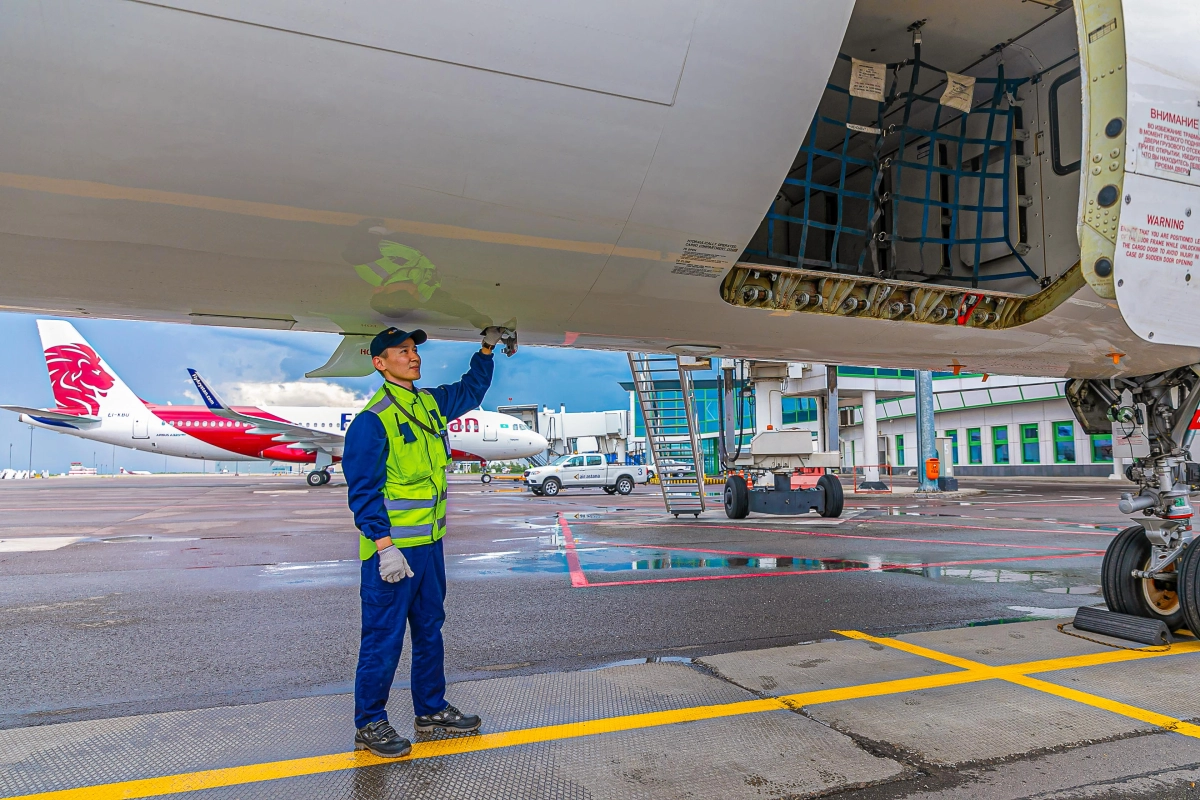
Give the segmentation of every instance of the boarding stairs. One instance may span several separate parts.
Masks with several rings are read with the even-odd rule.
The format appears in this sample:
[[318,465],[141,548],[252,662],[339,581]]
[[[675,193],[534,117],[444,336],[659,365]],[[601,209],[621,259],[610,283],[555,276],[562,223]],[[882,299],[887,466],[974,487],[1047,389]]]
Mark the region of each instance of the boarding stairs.
[[682,367],[675,355],[628,353],[635,392],[642,412],[648,447],[653,459],[667,512],[677,517],[681,514],[690,513],[698,517],[705,509],[704,463],[693,405],[693,384],[690,371]]
[[549,459],[545,453],[539,453],[525,458],[531,467],[538,467],[545,466],[549,463]]

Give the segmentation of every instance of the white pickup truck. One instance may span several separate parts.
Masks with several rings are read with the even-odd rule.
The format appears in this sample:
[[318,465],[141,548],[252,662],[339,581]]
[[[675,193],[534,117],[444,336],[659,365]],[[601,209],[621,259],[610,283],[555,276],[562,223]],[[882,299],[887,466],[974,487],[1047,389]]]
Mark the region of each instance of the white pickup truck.
[[602,487],[607,494],[629,495],[636,484],[645,484],[650,476],[645,466],[606,463],[604,455],[593,453],[562,456],[550,465],[532,468],[524,472],[525,485],[537,496],[557,496],[564,488],[585,487]]

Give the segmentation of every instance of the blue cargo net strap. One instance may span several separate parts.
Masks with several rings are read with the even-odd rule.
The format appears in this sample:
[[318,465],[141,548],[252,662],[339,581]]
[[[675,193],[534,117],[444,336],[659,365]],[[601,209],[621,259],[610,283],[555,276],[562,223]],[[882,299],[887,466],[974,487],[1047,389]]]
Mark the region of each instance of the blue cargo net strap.
[[[1033,78],[1005,79],[1002,62],[995,77],[975,77],[975,84],[992,87],[990,99],[944,122],[946,108],[937,97],[916,92],[921,71],[945,74],[944,70],[921,61],[919,43],[914,45],[914,58],[886,66],[891,88],[882,101],[854,96],[844,87],[828,82],[827,92],[845,97],[844,120],[818,111],[800,149],[803,160],[792,169],[766,216],[767,250],[747,249],[747,254],[842,272],[863,273],[868,251],[873,275],[895,271],[897,242],[916,244],[923,260],[924,245],[974,248],[970,276],[941,275],[945,279],[978,282],[1023,277],[1039,280],[1010,239],[1010,226],[1015,112],[1013,102],[1016,89]],[[1003,243],[1023,269],[1000,275],[979,275],[984,245]],[[786,253],[778,245],[777,222],[800,226],[800,245]],[[808,256],[810,230],[826,232],[826,259]],[[906,170],[923,174],[923,191],[918,195],[899,191]],[[913,113],[919,104],[933,104],[933,119],[928,129],[913,126]],[[898,221],[919,208],[920,233],[902,233]],[[803,191],[786,214],[777,209],[789,186]],[[933,176],[946,176],[952,189],[945,200],[935,196]],[[1001,204],[987,205],[989,181],[1000,181]],[[984,135],[968,135],[968,122],[986,114]],[[986,214],[999,221],[1002,235],[984,236]],[[940,229],[945,211],[950,215],[948,230],[930,230],[931,209],[935,209]],[[974,214],[974,231],[958,231],[962,212]],[[943,152],[955,152],[951,164],[935,163],[940,144],[950,145]],[[883,192],[884,176],[895,165],[894,192]],[[851,146],[870,136],[871,150],[869,158],[859,147],[853,156]],[[813,218],[818,195],[829,210],[822,219]],[[891,254],[892,268],[879,265],[880,246]],[[900,91],[900,70],[911,68],[907,90]],[[885,126],[885,118],[902,109],[901,122]],[[978,155],[963,161],[966,147],[981,149]],[[840,257],[851,243],[859,245],[846,261]],[[964,189],[964,179],[977,181],[977,190]],[[859,201],[853,215],[848,213],[847,200]],[[854,124],[855,113],[874,124]],[[887,158],[881,154],[890,142],[895,149]],[[922,157],[910,152],[919,146],[928,150]],[[847,187],[848,177],[857,179],[858,188]],[[822,146],[819,133],[833,131]],[[884,231],[884,210],[890,210]]]

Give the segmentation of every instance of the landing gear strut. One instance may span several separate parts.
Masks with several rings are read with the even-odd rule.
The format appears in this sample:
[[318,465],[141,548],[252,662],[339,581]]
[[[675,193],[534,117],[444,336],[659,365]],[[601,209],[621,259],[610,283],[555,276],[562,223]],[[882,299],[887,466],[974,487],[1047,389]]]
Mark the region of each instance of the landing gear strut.
[[1189,449],[1196,431],[1191,427],[1200,405],[1200,364],[1140,378],[1078,379],[1068,384],[1066,395],[1077,418],[1088,433],[1111,433],[1115,457],[1128,453],[1133,461],[1124,474],[1139,490],[1123,494],[1117,508],[1125,515],[1140,515],[1108,545],[1101,570],[1103,595],[1110,611],[1159,620],[1172,630],[1186,627],[1194,633],[1200,632],[1200,545],[1194,544],[1192,493],[1200,490],[1200,463],[1191,462]]

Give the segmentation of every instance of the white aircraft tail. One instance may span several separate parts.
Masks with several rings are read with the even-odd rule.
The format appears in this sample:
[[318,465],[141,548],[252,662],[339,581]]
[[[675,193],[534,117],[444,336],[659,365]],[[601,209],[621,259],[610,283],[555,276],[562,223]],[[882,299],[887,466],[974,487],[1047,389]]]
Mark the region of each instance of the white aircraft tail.
[[144,404],[69,322],[52,320],[37,320],[53,394],[58,410],[69,413],[96,416],[115,411],[133,412],[145,409]]

